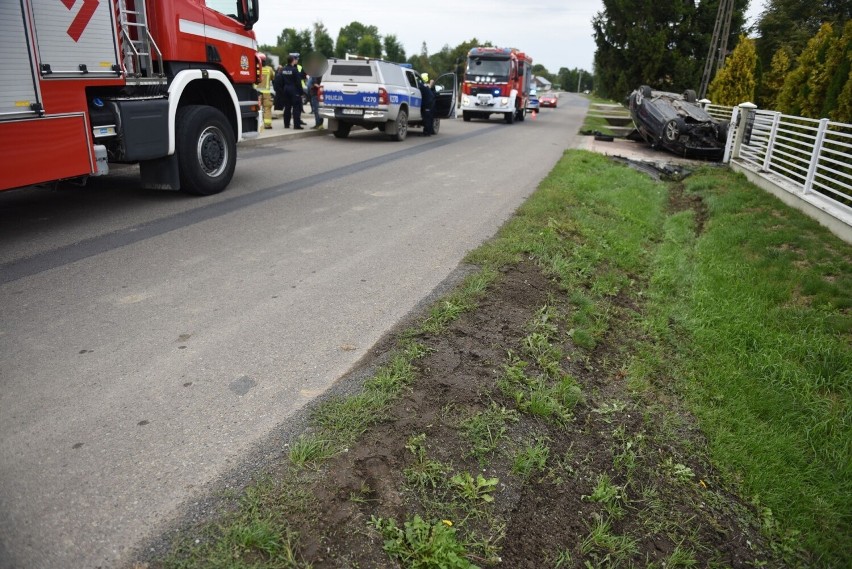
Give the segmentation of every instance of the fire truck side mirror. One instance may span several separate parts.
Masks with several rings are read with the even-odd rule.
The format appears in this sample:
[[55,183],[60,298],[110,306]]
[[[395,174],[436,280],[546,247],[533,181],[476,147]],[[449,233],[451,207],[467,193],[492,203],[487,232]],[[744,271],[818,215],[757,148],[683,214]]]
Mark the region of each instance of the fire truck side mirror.
[[259,7],[258,0],[240,0],[238,4],[239,15],[239,20],[243,22],[245,30],[251,30],[259,18]]

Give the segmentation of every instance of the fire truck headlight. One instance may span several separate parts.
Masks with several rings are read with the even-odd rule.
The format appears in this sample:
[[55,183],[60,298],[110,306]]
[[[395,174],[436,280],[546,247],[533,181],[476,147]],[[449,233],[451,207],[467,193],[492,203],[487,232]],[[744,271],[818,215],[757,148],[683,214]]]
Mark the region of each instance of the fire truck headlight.
[[466,106],[470,104],[470,102],[469,98],[465,96],[465,97],[462,98],[462,104]]
[[509,98],[504,97],[500,99],[502,107],[503,106],[508,106],[509,100]]

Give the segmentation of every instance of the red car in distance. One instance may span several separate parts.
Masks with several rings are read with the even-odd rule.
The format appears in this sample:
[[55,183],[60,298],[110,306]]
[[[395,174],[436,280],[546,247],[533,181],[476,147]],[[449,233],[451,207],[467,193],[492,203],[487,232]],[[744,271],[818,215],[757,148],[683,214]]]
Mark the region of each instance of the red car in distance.
[[556,108],[558,101],[558,97],[554,94],[547,94],[539,96],[540,107],[545,107]]

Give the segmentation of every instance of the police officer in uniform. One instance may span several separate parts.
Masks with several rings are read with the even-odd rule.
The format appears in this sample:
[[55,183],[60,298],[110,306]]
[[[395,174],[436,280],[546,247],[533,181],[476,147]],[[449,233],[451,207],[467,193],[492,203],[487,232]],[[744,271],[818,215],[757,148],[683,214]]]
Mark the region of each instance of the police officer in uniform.
[[287,64],[283,69],[281,73],[281,82],[283,86],[283,94],[284,110],[283,117],[285,129],[290,127],[291,115],[293,120],[294,129],[303,129],[301,120],[303,88],[302,87],[302,77],[295,64],[297,59],[294,55],[289,55]]
[[434,128],[434,109],[436,96],[431,82],[427,73],[422,73],[421,78],[420,89],[422,98],[421,109],[421,113],[424,124],[423,136],[429,136],[436,134]]

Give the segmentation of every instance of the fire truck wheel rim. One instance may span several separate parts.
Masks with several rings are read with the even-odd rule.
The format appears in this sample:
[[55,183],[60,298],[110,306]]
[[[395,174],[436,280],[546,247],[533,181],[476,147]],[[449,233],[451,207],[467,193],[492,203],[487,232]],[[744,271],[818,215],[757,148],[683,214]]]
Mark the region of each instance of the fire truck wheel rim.
[[226,169],[229,160],[227,147],[224,135],[218,127],[210,126],[203,131],[199,137],[197,148],[197,156],[199,164],[204,172],[211,177],[217,177]]

